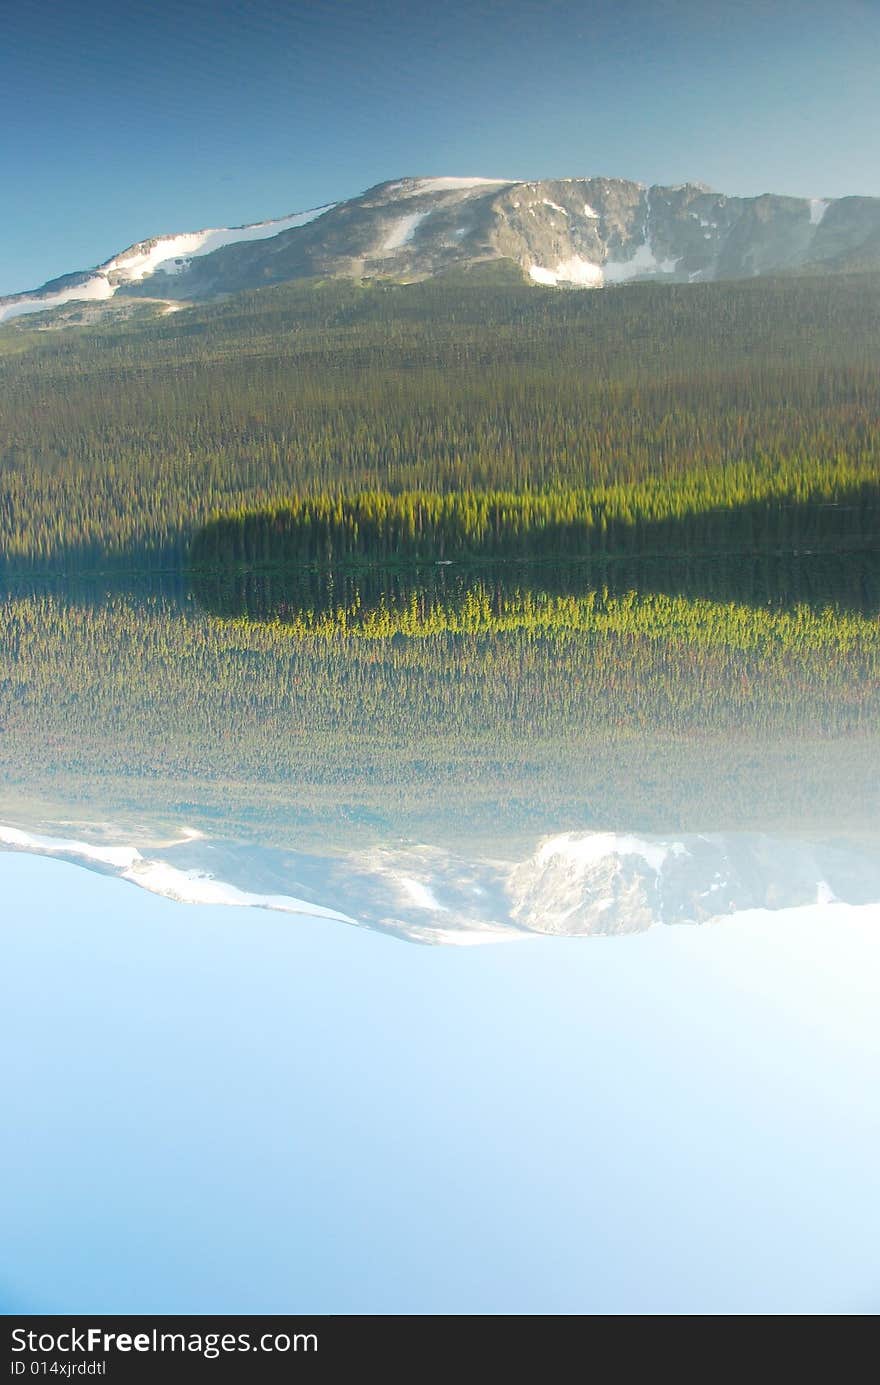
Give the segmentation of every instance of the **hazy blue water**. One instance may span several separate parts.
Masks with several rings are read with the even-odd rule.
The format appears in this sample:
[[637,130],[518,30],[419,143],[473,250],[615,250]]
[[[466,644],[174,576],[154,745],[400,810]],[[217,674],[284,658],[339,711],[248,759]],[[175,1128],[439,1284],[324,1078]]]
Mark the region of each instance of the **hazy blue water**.
[[880,972],[880,916],[839,906],[697,928],[657,928],[629,938],[532,941],[477,949],[418,948],[336,924],[304,922],[255,911],[184,907],[62,862],[0,854],[0,908],[6,964],[0,984],[3,1138],[0,1156],[0,1291],[10,1309],[86,1311],[859,1312],[880,1308],[876,1152],[880,1130],[880,1025],[875,1000]]

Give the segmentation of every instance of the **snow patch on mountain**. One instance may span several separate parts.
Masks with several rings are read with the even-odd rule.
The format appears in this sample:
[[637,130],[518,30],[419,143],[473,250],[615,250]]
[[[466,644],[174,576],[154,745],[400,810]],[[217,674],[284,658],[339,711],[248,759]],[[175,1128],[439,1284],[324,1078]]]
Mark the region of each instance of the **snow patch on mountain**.
[[509,180],[477,177],[437,177],[415,180],[415,185],[409,195],[415,195],[425,193],[437,193],[478,188],[483,187],[510,185]]
[[307,224],[331,208],[325,206],[285,217],[235,228],[209,229],[162,238],[133,247],[101,267],[102,271],[115,276],[122,283],[139,282],[158,271],[166,273],[179,272],[192,258],[210,253],[226,245],[263,240]]
[[679,262],[678,259],[659,260],[647,240],[639,246],[633,256],[627,260],[608,260],[603,267],[604,281],[609,284],[620,284],[639,277],[674,273]]
[[431,215],[430,210],[407,215],[399,219],[383,244],[383,250],[387,252],[396,250],[411,242],[419,225]]
[[231,244],[267,239],[307,224],[325,213],[333,204],[275,219],[233,228],[209,228],[194,232],[160,237],[135,244],[82,277],[81,281],[61,288],[22,296],[6,303],[0,302],[0,323],[25,314],[46,311],[74,301],[99,301],[108,299],[126,285],[140,283],[157,273],[178,274],[194,259]]
[[830,205],[830,201],[819,199],[810,199],[809,205],[810,217],[810,223],[815,226],[821,223]]
[[46,311],[74,301],[101,301],[111,298],[117,290],[102,273],[81,283],[40,297],[18,299],[10,303],[0,305],[0,323],[25,314]]
[[534,264],[529,266],[529,275],[534,282],[546,286],[556,286],[564,284],[580,287],[598,287],[604,284],[617,285],[638,278],[675,273],[679,259],[659,260],[646,242],[639,247],[630,260],[609,260],[603,265],[597,265],[579,256],[575,256],[559,262],[554,268]]
[[533,282],[547,286],[556,286],[562,283],[583,287],[599,287],[603,282],[603,272],[602,268],[579,256],[575,256],[560,262],[552,269],[538,265],[531,265],[528,270]]

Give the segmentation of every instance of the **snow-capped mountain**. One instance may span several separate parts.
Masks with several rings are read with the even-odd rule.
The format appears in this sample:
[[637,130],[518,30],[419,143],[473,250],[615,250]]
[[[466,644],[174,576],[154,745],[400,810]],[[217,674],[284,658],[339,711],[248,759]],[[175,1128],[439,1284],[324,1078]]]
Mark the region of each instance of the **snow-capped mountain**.
[[572,832],[546,837],[526,858],[516,861],[466,856],[440,847],[414,845],[321,855],[206,838],[187,831],[177,841],[137,846],[118,837],[87,841],[40,834],[0,823],[0,848],[54,857],[116,877],[181,903],[256,907],[295,916],[315,917],[366,927],[419,943],[465,945],[510,941],[536,935],[580,937],[632,934],[656,925],[697,924],[754,909],[771,910],[839,901],[856,904],[880,902],[880,865],[873,856],[854,849],[751,834],[690,834],[675,840],[608,832]]
[[36,311],[46,311],[71,302],[99,302],[108,300],[120,292],[124,296],[132,292],[134,286],[149,285],[154,278],[159,283],[188,270],[194,258],[208,255],[225,246],[270,239],[319,217],[329,208],[323,207],[277,219],[231,228],[209,228],[198,231],[156,237],[135,244],[94,269],[70,274],[48,282],[36,290],[0,298],[0,321]]
[[134,245],[95,269],[68,275],[29,292],[0,298],[0,320],[77,301],[105,302],[111,298],[153,297],[176,303],[209,299],[232,292],[314,275],[416,279],[490,260],[511,259],[535,285],[595,287],[648,279],[683,283],[796,271],[835,271],[880,266],[880,198],[856,196],[827,200],[782,196],[730,197],[698,184],[649,187],[620,178],[594,177],[521,182],[471,177],[431,177],[388,181],[350,200],[255,225],[162,236]]

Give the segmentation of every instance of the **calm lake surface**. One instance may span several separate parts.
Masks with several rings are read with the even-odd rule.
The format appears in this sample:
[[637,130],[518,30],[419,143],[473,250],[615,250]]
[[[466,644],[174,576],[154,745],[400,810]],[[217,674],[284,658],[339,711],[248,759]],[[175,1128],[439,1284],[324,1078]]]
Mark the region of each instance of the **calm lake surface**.
[[0,600],[0,888],[3,936],[4,1141],[0,1292],[10,1311],[869,1312],[878,1307],[876,1179],[880,861],[876,831],[880,775],[880,630],[874,561],[635,565],[586,569],[275,576],[7,587]]

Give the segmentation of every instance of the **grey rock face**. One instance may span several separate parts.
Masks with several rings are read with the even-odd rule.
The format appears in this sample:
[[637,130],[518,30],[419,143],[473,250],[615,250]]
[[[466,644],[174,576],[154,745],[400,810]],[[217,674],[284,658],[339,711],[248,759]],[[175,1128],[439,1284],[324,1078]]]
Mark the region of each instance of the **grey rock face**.
[[102,302],[116,294],[189,302],[309,276],[422,278],[499,257],[514,260],[536,284],[596,287],[648,279],[682,283],[748,277],[783,272],[832,272],[880,267],[880,198],[847,197],[833,201],[770,195],[748,198],[727,197],[700,184],[649,187],[619,178],[587,177],[528,182],[459,178],[409,178],[383,183],[346,202],[253,227],[191,233],[143,241],[94,270],[69,275],[27,293],[0,298],[0,319],[81,299]]

